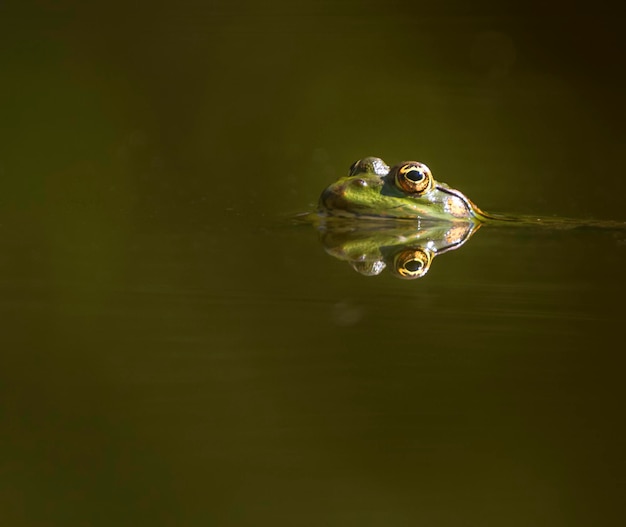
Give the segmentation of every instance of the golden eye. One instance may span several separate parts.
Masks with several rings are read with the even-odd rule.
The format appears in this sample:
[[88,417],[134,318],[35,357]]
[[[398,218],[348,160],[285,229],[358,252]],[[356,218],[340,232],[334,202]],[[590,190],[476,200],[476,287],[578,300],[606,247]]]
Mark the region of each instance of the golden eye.
[[420,195],[432,189],[434,183],[432,175],[429,168],[424,164],[417,162],[407,162],[396,166],[392,169],[395,173],[395,181],[398,187],[407,193]]
[[393,269],[397,276],[406,279],[413,279],[423,277],[428,271],[433,257],[430,251],[418,249],[406,249],[398,253],[394,258],[394,262]]

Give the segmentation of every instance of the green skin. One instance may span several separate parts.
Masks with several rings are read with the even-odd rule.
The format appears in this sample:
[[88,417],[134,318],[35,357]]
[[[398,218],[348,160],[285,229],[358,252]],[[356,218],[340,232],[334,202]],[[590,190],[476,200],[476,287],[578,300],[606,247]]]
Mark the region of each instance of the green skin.
[[432,180],[432,185],[423,193],[408,193],[398,184],[397,174],[402,167],[412,163],[419,165],[429,173],[428,168],[418,163],[412,162],[402,163],[391,168],[378,157],[366,157],[354,163],[348,176],[339,179],[324,190],[319,200],[318,217],[327,222],[331,217],[369,219],[420,220],[424,222],[470,222],[477,226],[487,223],[505,225],[538,226],[556,229],[569,229],[579,227],[589,227],[607,229],[626,229],[626,222],[526,216],[509,216],[487,213],[479,209],[475,204],[459,191],[451,188],[444,183]]
[[346,217],[413,219],[433,221],[470,221],[478,223],[486,221],[489,217],[460,192],[449,187],[445,183],[435,182],[430,190],[420,195],[410,195],[397,185],[391,173],[395,168],[391,169],[379,158],[369,157],[361,160],[352,165],[349,175],[338,180],[326,188],[319,199],[320,211],[323,215]]

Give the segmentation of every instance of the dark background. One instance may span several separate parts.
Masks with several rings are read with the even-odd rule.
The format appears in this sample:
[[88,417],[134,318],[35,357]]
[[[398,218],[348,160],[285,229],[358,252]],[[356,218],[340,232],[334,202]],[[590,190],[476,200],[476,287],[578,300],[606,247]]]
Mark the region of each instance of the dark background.
[[[138,6],[112,2],[22,2],[2,7],[2,168],[8,188],[2,193],[6,209],[26,208],[46,193],[85,202],[94,195],[121,214],[131,211],[133,221],[185,221],[190,217],[209,222],[216,209],[256,214],[306,209],[322,188],[356,158],[376,154],[392,162],[416,157],[430,165],[439,177],[462,188],[484,207],[579,216],[614,217],[624,179],[618,163],[624,141],[624,43],[620,17],[599,7],[508,5],[503,6],[448,4],[437,7],[416,2],[354,2],[184,2],[176,6],[160,3]],[[518,183],[519,204],[508,190],[510,181]]]
[[0,3],[0,524],[13,526],[204,525],[336,525],[533,526],[613,525],[623,517],[624,457],[622,332],[626,241],[622,232],[597,230],[577,232],[482,229],[464,248],[437,258],[427,277],[409,284],[386,275],[367,279],[324,253],[313,228],[292,225],[292,214],[313,209],[320,191],[358,158],[376,154],[390,163],[416,158],[488,211],[626,221],[623,155],[626,139],[624,19],[599,5],[393,2],[212,2],[144,3],[55,1]]

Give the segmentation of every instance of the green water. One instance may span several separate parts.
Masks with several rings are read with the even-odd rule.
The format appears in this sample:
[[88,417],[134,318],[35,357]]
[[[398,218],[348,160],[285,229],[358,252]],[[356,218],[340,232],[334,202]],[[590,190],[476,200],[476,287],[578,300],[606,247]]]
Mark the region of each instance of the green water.
[[436,258],[425,278],[401,281],[387,273],[367,278],[325,252],[314,227],[293,224],[292,214],[312,209],[321,190],[360,157],[376,154],[391,163],[410,158],[426,162],[436,175],[490,211],[626,221],[623,149],[626,144],[623,37],[617,20],[569,13],[553,16],[539,8],[522,13],[423,12],[415,5],[372,3],[235,4],[127,5],[40,2],[3,8],[0,42],[0,330],[0,522],[8,526],[390,526],[561,526],[614,525],[622,515],[625,479],[623,352],[626,233],[606,230],[481,229],[463,247]]

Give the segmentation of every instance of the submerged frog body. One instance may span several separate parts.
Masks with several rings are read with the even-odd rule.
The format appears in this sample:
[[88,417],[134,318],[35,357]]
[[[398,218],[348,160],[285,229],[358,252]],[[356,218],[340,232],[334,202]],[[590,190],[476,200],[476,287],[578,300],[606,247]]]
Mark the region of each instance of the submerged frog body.
[[334,216],[434,220],[483,222],[488,217],[461,192],[435,180],[429,168],[424,164],[414,161],[403,162],[390,168],[380,158],[368,157],[355,162],[351,167],[349,175],[338,180],[325,189],[320,198],[319,205],[322,213]]

